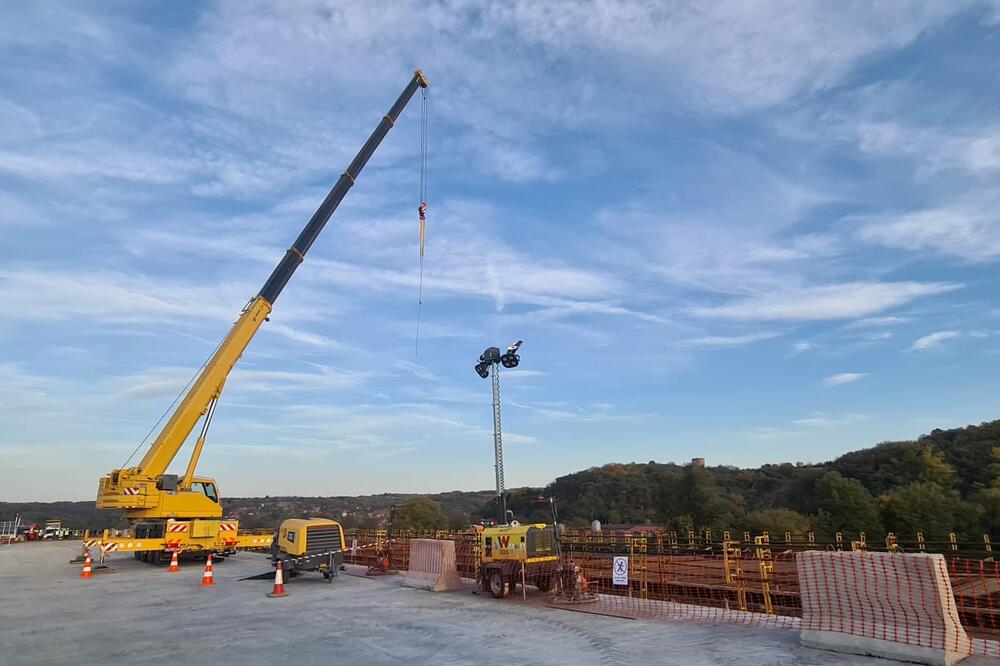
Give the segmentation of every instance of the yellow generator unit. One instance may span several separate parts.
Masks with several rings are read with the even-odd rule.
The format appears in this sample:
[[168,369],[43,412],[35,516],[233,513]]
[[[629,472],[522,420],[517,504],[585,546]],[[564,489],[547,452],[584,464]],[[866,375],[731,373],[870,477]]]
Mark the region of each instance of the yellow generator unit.
[[507,597],[519,581],[534,585],[544,592],[553,588],[560,558],[558,539],[554,527],[542,523],[521,525],[515,521],[509,525],[485,528],[479,535],[481,557],[479,582],[481,589],[488,590],[496,598]]
[[271,547],[271,558],[274,565],[281,561],[285,578],[290,578],[306,571],[319,571],[329,583],[344,565],[344,552],[346,548],[343,529],[337,521],[321,518],[311,519],[287,519],[277,528]]

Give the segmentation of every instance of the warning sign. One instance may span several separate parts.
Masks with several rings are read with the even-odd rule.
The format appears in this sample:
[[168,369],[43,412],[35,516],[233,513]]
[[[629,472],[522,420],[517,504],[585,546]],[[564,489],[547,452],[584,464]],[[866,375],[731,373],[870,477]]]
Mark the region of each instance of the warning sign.
[[627,586],[629,583],[628,575],[629,571],[628,560],[628,556],[617,556],[613,558],[613,565],[612,576],[614,585],[622,585]]

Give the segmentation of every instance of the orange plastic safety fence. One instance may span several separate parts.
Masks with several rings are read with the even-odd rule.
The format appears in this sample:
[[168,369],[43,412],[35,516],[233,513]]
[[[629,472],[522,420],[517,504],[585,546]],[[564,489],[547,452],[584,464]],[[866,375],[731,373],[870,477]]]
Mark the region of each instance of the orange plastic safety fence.
[[[561,539],[562,557],[556,561],[480,570],[478,540],[476,533],[394,533],[390,549],[393,569],[407,569],[410,538],[447,538],[456,541],[456,559],[460,576],[479,581],[484,592],[504,599],[622,617],[736,624],[773,628],[809,629],[1000,658],[1000,563],[972,558],[893,552],[818,550],[796,551],[758,536],[754,542],[727,539],[709,546],[685,535],[672,540],[669,536]],[[385,540],[385,533],[348,533],[358,546]],[[375,548],[357,549],[357,564],[375,564]],[[625,576],[615,576],[616,558],[625,558]]]

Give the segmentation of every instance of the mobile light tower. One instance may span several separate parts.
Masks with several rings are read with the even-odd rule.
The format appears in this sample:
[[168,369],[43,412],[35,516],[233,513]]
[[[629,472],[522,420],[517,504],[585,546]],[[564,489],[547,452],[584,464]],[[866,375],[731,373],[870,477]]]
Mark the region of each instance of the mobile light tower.
[[477,373],[482,379],[492,376],[496,486],[496,493],[498,525],[508,525],[504,475],[500,403],[499,368],[500,364],[507,368],[515,368],[519,363],[520,359],[517,353],[523,341],[519,340],[509,346],[505,354],[501,354],[499,347],[489,347],[484,351],[475,367]]

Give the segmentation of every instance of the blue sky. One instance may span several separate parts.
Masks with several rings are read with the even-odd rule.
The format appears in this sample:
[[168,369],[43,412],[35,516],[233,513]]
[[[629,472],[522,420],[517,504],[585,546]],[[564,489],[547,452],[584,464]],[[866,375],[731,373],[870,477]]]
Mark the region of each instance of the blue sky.
[[858,3],[510,3],[24,3],[0,9],[0,371],[0,440],[5,500],[90,499],[100,475],[122,464],[252,296],[418,65],[431,79],[428,232],[420,352],[415,354],[419,105],[411,103],[312,250],[227,384],[199,470],[218,479],[224,495],[331,494],[490,488],[493,480],[489,385],[471,369],[483,347],[524,338],[521,367],[503,377],[508,485],[542,484],[561,474],[612,461],[684,461],[702,455],[711,465],[826,460],[857,447],[1000,417],[1000,305],[995,298],[1000,242],[1000,8],[995,2]]

